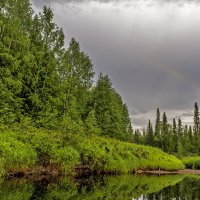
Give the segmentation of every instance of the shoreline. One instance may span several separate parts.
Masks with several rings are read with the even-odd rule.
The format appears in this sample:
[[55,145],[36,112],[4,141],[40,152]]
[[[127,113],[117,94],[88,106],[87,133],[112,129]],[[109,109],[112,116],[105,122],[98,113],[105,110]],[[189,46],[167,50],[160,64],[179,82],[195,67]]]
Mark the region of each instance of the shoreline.
[[138,174],[146,174],[159,175],[163,175],[178,174],[194,174],[198,175],[199,174],[200,176],[200,170],[186,169],[182,170],[171,171],[159,170],[139,170],[135,172]]
[[[55,179],[65,175],[68,176],[72,176],[75,178],[80,177],[78,178],[83,178],[92,176],[107,175],[120,175],[121,173],[114,171],[106,171],[102,170],[96,171],[82,169],[82,170],[75,168],[75,171],[72,171],[71,175],[70,174],[70,173],[65,174],[61,168],[59,166],[53,165],[43,166],[39,165],[34,167],[21,170],[10,170],[5,174],[4,178],[8,180],[11,179],[19,179],[24,178],[30,180],[39,180],[44,178],[49,179]],[[190,169],[178,170],[171,171],[159,170],[144,170],[140,169],[133,172],[128,173],[130,174],[153,175],[166,175],[189,174],[193,174],[200,175],[200,170],[194,170]]]

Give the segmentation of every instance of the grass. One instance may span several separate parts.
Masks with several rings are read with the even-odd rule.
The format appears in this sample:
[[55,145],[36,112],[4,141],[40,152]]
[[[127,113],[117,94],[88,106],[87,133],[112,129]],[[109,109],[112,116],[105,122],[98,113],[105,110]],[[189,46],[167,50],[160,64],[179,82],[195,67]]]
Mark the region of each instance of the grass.
[[114,139],[99,137],[94,135],[92,136],[87,136],[80,134],[68,134],[64,132],[45,130],[32,127],[24,129],[18,127],[12,128],[5,128],[0,129],[0,174],[3,175],[7,171],[11,169],[21,169],[30,167],[39,163],[52,163],[63,167],[66,173],[71,173],[73,168],[78,165],[83,165],[87,166],[92,170],[109,172],[107,171],[122,173],[126,173],[140,169],[155,169],[172,170],[183,169],[184,167],[183,163],[174,156],[167,154],[156,148],[133,144],[132,143],[122,142]]
[[185,164],[186,168],[193,169],[200,169],[200,156],[188,156],[190,157],[186,157],[182,158],[182,162]]

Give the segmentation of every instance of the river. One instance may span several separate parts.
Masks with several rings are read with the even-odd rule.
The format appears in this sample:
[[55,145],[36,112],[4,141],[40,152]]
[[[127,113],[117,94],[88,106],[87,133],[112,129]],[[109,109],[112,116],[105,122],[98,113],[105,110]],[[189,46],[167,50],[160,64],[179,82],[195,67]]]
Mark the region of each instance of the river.
[[0,200],[104,200],[155,200],[163,199],[162,200],[178,199],[185,200],[194,200],[200,198],[200,175],[167,175],[163,176],[125,175],[121,176],[90,177],[82,179],[62,178],[59,180],[48,180],[44,178],[35,180],[17,179],[5,180],[1,180],[0,185]]

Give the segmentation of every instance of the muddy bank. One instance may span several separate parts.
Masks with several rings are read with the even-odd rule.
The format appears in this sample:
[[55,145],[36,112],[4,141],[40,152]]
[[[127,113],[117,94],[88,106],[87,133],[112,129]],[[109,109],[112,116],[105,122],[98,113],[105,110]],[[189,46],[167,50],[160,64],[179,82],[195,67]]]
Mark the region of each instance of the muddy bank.
[[31,168],[21,170],[17,170],[13,169],[8,171],[5,175],[5,177],[6,179],[21,178],[27,179],[31,181],[38,181],[43,179],[52,180],[56,179],[62,175],[62,171],[61,168],[55,165],[51,165],[45,166],[39,165]]
[[162,175],[177,174],[198,174],[196,175],[200,174],[200,170],[185,169],[183,170],[172,171],[156,170],[139,170],[135,173],[142,174],[151,174]]
[[[64,173],[64,172],[60,166],[56,165],[45,165],[47,166],[42,165],[38,165],[31,168],[20,170],[15,170],[17,169],[10,170],[5,174],[5,178],[8,179],[18,178],[19,179],[23,178],[32,181],[38,181],[43,179],[50,180],[58,179],[60,177],[65,176],[63,175],[69,176],[76,179],[88,177],[92,176],[111,175],[118,175],[122,174],[118,171],[108,170],[99,170],[91,169],[89,165],[86,165],[80,164],[75,166],[73,170],[69,173],[68,174]],[[144,170],[139,170],[130,172],[130,174],[147,174],[161,175],[180,174],[200,174],[200,170],[196,170],[188,169],[174,171],[154,170],[146,170],[142,169]]]

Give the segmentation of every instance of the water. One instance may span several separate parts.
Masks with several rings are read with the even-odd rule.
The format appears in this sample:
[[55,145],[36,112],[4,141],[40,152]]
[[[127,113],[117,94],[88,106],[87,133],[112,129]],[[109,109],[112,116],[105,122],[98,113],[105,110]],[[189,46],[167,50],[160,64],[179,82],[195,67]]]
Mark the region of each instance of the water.
[[22,180],[8,180],[0,182],[0,200],[52,200],[50,199],[59,200],[99,200],[103,199],[108,200],[154,200],[160,199],[165,200],[176,199],[191,200],[200,199],[200,176],[186,176],[182,175],[162,176],[134,176],[131,175],[127,176],[91,177],[86,179],[82,179],[70,180],[69,178],[65,178],[61,180],[50,181],[44,178],[41,180],[30,181],[21,179]]

